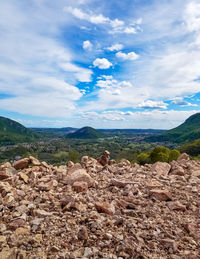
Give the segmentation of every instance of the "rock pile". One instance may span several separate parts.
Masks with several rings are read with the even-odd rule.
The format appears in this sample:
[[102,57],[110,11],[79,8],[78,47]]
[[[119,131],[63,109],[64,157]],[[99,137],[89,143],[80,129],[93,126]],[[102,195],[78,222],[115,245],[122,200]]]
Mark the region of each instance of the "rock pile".
[[153,165],[140,166],[123,159],[118,164],[110,158],[110,152],[106,151],[98,160],[86,156],[82,158],[81,164],[68,163],[68,166],[55,166],[42,162],[32,157],[19,160],[12,165],[8,162],[0,166],[0,259],[34,259],[57,258],[61,259],[92,258],[117,259],[129,258],[178,259],[193,259],[200,258],[200,161],[190,161],[188,156],[184,154],[176,161],[171,162],[170,164],[158,162]]

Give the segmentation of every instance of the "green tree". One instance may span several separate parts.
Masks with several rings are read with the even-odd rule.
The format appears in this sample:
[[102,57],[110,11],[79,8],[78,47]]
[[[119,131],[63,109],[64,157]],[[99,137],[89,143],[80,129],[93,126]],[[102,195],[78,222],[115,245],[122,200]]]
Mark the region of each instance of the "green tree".
[[138,155],[137,156],[137,162],[142,165],[147,164],[145,163],[150,163],[150,158],[149,153],[143,152]]
[[154,148],[150,155],[151,162],[154,163],[158,161],[163,162],[168,162],[170,153],[170,150],[167,148],[163,146],[158,146]]
[[177,160],[180,155],[180,152],[178,150],[174,149],[175,150],[171,150],[169,156],[169,162],[174,161],[172,160]]
[[68,159],[73,162],[76,163],[80,161],[80,156],[78,152],[74,150],[70,150],[69,153]]

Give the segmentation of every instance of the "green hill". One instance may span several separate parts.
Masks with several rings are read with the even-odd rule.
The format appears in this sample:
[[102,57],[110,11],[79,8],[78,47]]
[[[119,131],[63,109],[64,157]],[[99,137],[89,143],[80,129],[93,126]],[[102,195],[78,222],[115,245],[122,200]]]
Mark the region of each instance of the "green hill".
[[73,133],[68,134],[67,137],[67,138],[82,139],[91,139],[104,138],[105,136],[104,134],[91,127],[84,127],[78,130]]
[[20,142],[28,142],[32,140],[36,137],[37,137],[37,134],[32,131],[33,130],[28,129],[19,123],[13,120],[0,116],[0,144],[14,144]]
[[155,137],[151,137],[147,140],[160,142],[163,141],[168,141],[176,143],[183,143],[195,140],[196,139],[200,138],[200,113],[196,113],[188,118],[184,123],[173,129],[167,131],[163,134],[159,136]]

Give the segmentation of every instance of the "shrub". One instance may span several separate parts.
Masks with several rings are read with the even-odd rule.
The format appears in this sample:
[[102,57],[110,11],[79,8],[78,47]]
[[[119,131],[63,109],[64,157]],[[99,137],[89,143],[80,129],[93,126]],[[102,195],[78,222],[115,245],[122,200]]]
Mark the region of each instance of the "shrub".
[[145,163],[150,163],[150,158],[149,153],[143,152],[144,153],[140,153],[138,156],[137,154],[137,162],[142,165],[147,164]]
[[157,146],[159,147],[155,147],[151,153],[150,156],[151,162],[154,163],[158,161],[164,162],[168,162],[170,153],[170,150],[167,148],[163,146]]
[[180,152],[178,150],[174,149],[175,150],[171,150],[169,156],[169,160],[168,161],[170,162],[174,160],[177,160],[180,155]]

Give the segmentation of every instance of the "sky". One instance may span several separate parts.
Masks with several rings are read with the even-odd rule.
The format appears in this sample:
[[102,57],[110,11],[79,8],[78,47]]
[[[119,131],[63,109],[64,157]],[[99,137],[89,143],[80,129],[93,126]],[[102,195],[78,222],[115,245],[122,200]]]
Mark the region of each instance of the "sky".
[[76,127],[91,126],[95,128],[142,128],[169,129],[178,125],[191,115],[200,111],[200,0],[194,0],[100,0],[58,0],[54,1],[44,0],[8,0],[0,2],[0,115],[16,120],[28,127]]

